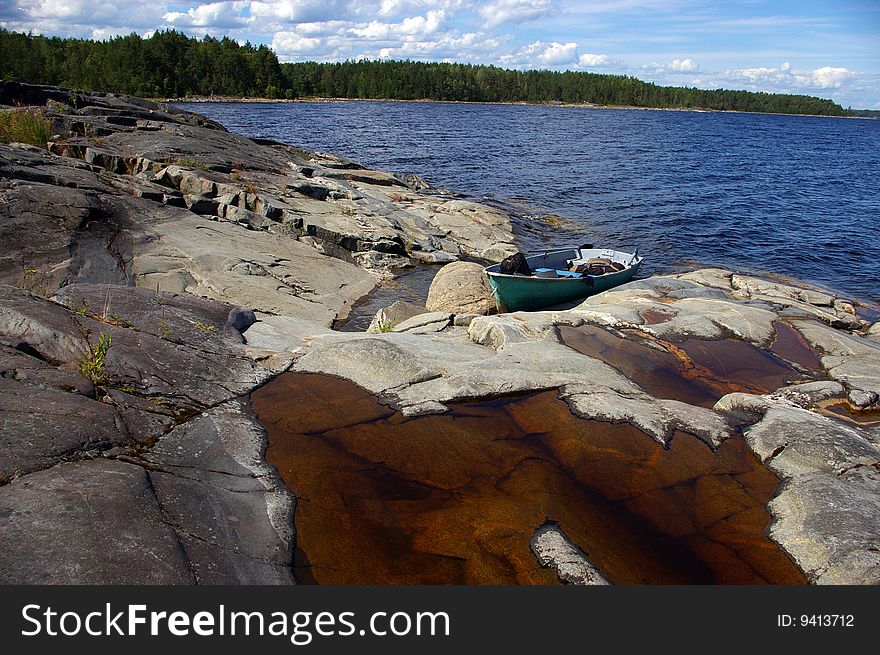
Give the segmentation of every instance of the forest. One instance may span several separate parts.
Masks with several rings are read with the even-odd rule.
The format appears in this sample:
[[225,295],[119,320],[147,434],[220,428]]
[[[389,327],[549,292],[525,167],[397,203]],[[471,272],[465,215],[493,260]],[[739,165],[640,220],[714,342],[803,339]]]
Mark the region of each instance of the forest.
[[663,87],[627,76],[568,71],[512,70],[483,65],[405,61],[349,61],[338,63],[281,63],[269,47],[208,36],[198,39],[173,30],[156,32],[147,38],[132,34],[101,41],[24,34],[0,28],[0,79],[61,86],[77,90],[114,92],[154,98],[183,98],[195,96],[256,97],[273,99],[322,98],[352,98],[489,102],[586,103],[607,106],[683,108],[845,116],[854,114],[832,101],[808,96],[729,90],[705,90],[687,87]]

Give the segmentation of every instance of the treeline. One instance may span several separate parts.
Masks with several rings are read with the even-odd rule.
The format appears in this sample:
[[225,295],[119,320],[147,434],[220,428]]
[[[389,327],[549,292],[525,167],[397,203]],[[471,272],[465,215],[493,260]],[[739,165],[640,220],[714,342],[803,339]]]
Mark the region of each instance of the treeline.
[[568,71],[558,72],[543,70],[518,71],[480,65],[399,61],[350,61],[330,64],[309,63],[281,64],[285,89],[293,94],[289,97],[323,97],[401,99],[408,100],[425,99],[486,102],[538,102],[587,103],[646,107],[697,108],[762,112],[849,116],[849,112],[832,101],[808,96],[725,90],[705,90],[681,87],[663,87],[631,77]]
[[160,31],[145,39],[136,34],[100,41],[27,35],[0,29],[0,78],[32,83],[56,85],[82,90],[111,92],[150,97],[180,97],[188,95],[211,95],[283,97],[281,71],[276,54],[266,46],[241,45],[227,37],[219,39],[208,36],[199,40],[175,31]]
[[279,63],[276,55],[266,46],[240,45],[229,37],[196,39],[175,31],[160,31],[145,39],[135,34],[99,41],[27,35],[0,29],[0,78],[151,97],[221,96],[283,98],[321,97],[417,100],[422,99],[487,102],[551,102],[681,108],[831,115],[853,115],[832,101],[808,96],[658,86],[632,77],[579,72],[521,71],[478,65],[400,61],[350,61],[342,63]]

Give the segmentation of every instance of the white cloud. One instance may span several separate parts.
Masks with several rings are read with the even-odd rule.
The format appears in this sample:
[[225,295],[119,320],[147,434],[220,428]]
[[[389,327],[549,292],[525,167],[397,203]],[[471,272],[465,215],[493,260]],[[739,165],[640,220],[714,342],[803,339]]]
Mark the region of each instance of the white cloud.
[[578,62],[581,67],[597,67],[606,65],[610,63],[610,58],[605,55],[589,53],[587,53],[580,55]]
[[382,48],[374,52],[367,52],[367,57],[383,59],[420,58],[434,60],[465,63],[477,59],[488,61],[503,43],[503,38],[480,32],[470,32],[459,35],[448,34],[440,34],[429,40],[425,39],[409,39],[397,46]]
[[261,23],[267,20],[271,20],[294,24],[304,22],[318,22],[336,19],[350,13],[347,9],[347,2],[339,0],[254,0],[249,2],[251,20],[255,27],[259,28]]
[[723,76],[735,81],[740,80],[756,85],[772,85],[776,91],[784,92],[840,88],[857,74],[843,67],[824,66],[810,71],[794,71],[789,63],[787,62],[778,67],[761,67],[726,71]]
[[240,13],[247,8],[247,2],[227,2],[216,2],[200,5],[185,12],[167,12],[163,17],[166,23],[177,26],[224,29],[235,28],[243,26],[245,22]]
[[166,4],[131,3],[123,0],[102,1],[98,0],[0,0],[0,15],[6,28],[12,30],[66,36],[91,37],[93,33],[99,37],[104,34],[109,35],[154,28],[162,24],[162,15],[166,10]]
[[520,23],[537,19],[549,13],[553,8],[552,0],[493,0],[478,9],[478,13],[484,18],[486,28],[493,28],[508,23]]
[[535,41],[513,52],[498,56],[497,62],[503,66],[509,66],[519,68],[553,68],[576,69],[587,67],[608,66],[613,62],[607,55],[588,53],[579,56],[577,51],[578,45],[575,41],[566,43]]
[[699,70],[699,66],[691,59],[688,58],[684,59],[676,59],[671,62],[671,66],[672,70],[682,72],[694,72]]
[[541,63],[547,66],[557,66],[561,65],[572,64],[578,61],[577,48],[577,43],[573,42],[569,42],[564,44],[553,42],[542,51],[538,58]]
[[844,67],[834,67],[826,66],[812,71],[812,78],[817,88],[839,88],[848,80],[853,76],[853,73]]
[[286,58],[315,52],[321,45],[321,40],[317,38],[307,37],[291,31],[277,32],[274,36],[272,42],[272,48],[278,56]]
[[96,10],[99,3],[86,0],[26,0],[18,4],[20,9],[27,16],[33,18],[49,18],[60,19],[83,18],[89,15],[92,10]]
[[378,21],[372,21],[366,25],[352,28],[350,32],[356,36],[371,39],[387,39],[394,36],[429,35],[438,31],[445,21],[445,13],[442,9],[438,11],[431,11],[425,16],[416,16],[407,18],[399,23],[385,23]]
[[314,22],[299,23],[296,27],[297,32],[304,35],[313,36],[325,36],[342,33],[350,27],[351,23],[347,21],[335,20],[330,21]]

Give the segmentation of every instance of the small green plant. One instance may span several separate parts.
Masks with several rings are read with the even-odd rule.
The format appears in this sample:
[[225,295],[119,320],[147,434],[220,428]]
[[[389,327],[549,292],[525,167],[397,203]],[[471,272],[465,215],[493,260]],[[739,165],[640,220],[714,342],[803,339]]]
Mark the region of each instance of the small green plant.
[[41,108],[17,108],[9,111],[0,112],[0,143],[24,143],[44,147],[51,138],[52,134],[52,124]]
[[83,317],[87,317],[89,313],[89,307],[87,302],[83,299],[81,299],[78,305],[74,305],[72,308],[73,312],[78,316]]
[[230,177],[232,181],[238,181],[241,179],[241,175],[242,165],[240,159],[235,159],[232,163],[232,169]]
[[194,327],[199,330],[206,333],[212,333],[216,330],[215,326],[206,324],[201,322],[195,322]]
[[72,108],[67,105],[63,103],[53,99],[49,99],[46,103],[46,111],[58,114],[64,113]]
[[158,324],[159,330],[159,335],[161,339],[166,340],[170,340],[173,334],[172,329],[170,325],[166,320],[162,319]]
[[385,314],[386,313],[382,312],[372,324],[368,327],[367,332],[370,333],[387,333],[392,332],[395,325]]
[[107,354],[111,346],[111,335],[102,333],[99,337],[97,345],[91,346],[83,359],[79,362],[78,367],[79,372],[97,386],[104,385],[107,381],[107,374],[105,368]]

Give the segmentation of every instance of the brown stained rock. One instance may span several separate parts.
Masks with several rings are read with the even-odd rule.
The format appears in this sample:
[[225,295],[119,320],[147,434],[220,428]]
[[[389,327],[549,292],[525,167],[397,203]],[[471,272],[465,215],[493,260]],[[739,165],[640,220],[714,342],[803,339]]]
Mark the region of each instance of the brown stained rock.
[[[775,478],[747,451],[740,438],[730,438],[715,452],[693,436],[677,432],[667,450],[634,427],[580,420],[551,392],[454,405],[449,413],[407,419],[380,404],[372,395],[345,381],[320,375],[286,374],[252,394],[253,407],[270,432],[268,456],[297,498],[297,576],[303,581],[331,583],[548,583],[556,581],[553,572],[541,568],[528,548],[536,528],[553,520],[604,576],[614,583],[803,582],[802,575],[764,533],[771,519],[763,507],[775,491]],[[329,408],[312,400],[326,397]]]
[[674,318],[674,314],[662,311],[651,309],[650,309],[639,312],[644,321],[644,325],[654,325],[666,322]]
[[770,347],[770,352],[785,360],[810,371],[822,371],[822,366],[819,357],[797,330],[787,323],[777,320],[774,324],[776,335]]
[[[676,400],[704,407],[710,407],[725,394],[740,391],[763,393],[775,390],[803,376],[800,372],[788,366],[747,342],[731,339],[712,341],[693,339],[674,344],[654,338],[645,340],[645,335],[634,331],[624,331],[621,336],[596,326],[586,325],[575,327],[562,325],[558,329],[563,343],[581,353],[601,360],[613,366],[654,396]],[[798,358],[802,363],[807,358],[798,350]],[[795,351],[793,345],[787,352]]]

